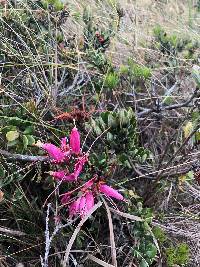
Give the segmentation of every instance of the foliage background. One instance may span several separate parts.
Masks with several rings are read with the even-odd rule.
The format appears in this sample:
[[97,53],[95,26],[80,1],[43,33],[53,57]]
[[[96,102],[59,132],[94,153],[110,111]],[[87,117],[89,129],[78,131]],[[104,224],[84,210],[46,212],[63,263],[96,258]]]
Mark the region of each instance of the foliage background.
[[[83,175],[83,180],[95,172],[104,177],[125,195],[128,203],[116,204],[121,211],[144,218],[145,223],[135,222],[113,214],[113,220],[118,266],[198,266],[199,262],[199,175],[199,86],[200,82],[199,65],[199,1],[112,1],[72,1],[64,3],[58,0],[30,1],[21,1],[0,1],[0,132],[1,155],[0,176],[0,265],[5,266],[41,266],[40,257],[44,255],[45,237],[46,207],[42,205],[56,185],[47,172],[53,167],[49,163],[31,161],[27,156],[37,156],[43,153],[33,146],[38,139],[58,144],[60,136],[68,136],[75,117],[83,142],[86,136],[85,149],[88,149],[97,136],[101,136],[94,144],[91,151],[91,160]],[[109,230],[106,208],[101,207],[84,226],[79,233],[70,256],[70,266],[96,266],[94,261],[88,258],[88,253],[106,262],[111,262]],[[68,241],[77,225],[75,221],[70,227],[63,228],[52,242],[49,258],[51,266],[60,266]],[[58,209],[61,222],[66,223],[68,218],[66,209],[60,209],[59,197],[56,193],[51,199],[50,222],[49,226],[51,233],[55,227],[54,217]],[[25,155],[25,160],[21,160],[20,155]]]

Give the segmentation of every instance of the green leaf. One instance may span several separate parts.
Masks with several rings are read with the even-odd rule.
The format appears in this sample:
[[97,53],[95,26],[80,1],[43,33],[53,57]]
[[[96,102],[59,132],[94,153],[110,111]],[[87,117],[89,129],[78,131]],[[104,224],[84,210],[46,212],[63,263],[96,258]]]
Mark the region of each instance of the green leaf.
[[27,148],[29,142],[28,139],[26,135],[23,135],[22,139],[23,137],[23,145],[24,149],[28,149]]
[[193,180],[194,178],[194,172],[193,171],[189,171],[187,174],[187,178],[190,180]]
[[145,259],[141,259],[143,260],[141,261],[139,267],[149,267],[149,265]]
[[92,119],[91,122],[91,126],[93,130],[93,132],[97,135],[98,135],[102,134],[102,130],[101,129],[98,125],[96,121]]
[[19,142],[18,140],[13,140],[15,141],[11,141],[7,143],[7,146],[10,147],[16,146]]
[[154,259],[157,253],[157,249],[155,245],[151,244],[148,244],[146,254],[150,259]]
[[113,136],[109,131],[107,134],[107,140],[109,141],[113,141]]
[[58,0],[54,2],[54,6],[56,11],[60,11],[64,8],[64,4],[59,0]]
[[122,65],[121,65],[119,70],[120,74],[125,74],[123,75],[128,74],[129,70],[128,66]]
[[28,145],[30,146],[34,144],[35,144],[35,140],[33,136],[32,135],[28,135],[26,136],[28,140]]
[[90,123],[93,129],[96,127],[96,123],[94,119],[91,119],[91,123]]
[[7,142],[11,142],[19,138],[19,133],[16,129],[15,131],[11,131],[7,132],[6,137],[6,139],[9,141]]
[[106,87],[111,88],[109,89],[113,89],[117,86],[119,82],[119,78],[117,73],[108,73],[105,78],[105,83],[104,83]]
[[1,130],[1,131],[4,135],[5,134],[10,131],[14,131],[18,128],[17,127],[12,125],[10,125],[3,127]]
[[99,125],[103,131],[106,129],[106,125],[101,116],[100,118],[99,116],[98,121]]
[[96,125],[94,129],[95,134],[98,136],[102,134],[102,131],[99,126]]
[[147,154],[143,154],[142,157],[142,162],[143,164],[146,160],[148,155]]
[[42,0],[41,2],[43,6],[44,9],[47,9],[48,7],[48,1],[46,0]]
[[22,192],[18,189],[16,189],[14,195],[12,199],[13,202],[21,200],[23,197],[23,196]]
[[109,114],[108,117],[108,127],[115,127],[116,125],[116,121],[112,114]]
[[25,123],[27,122],[22,119],[19,119],[21,118],[14,116],[16,117],[11,117],[7,118],[9,122],[9,124],[15,125],[16,126],[20,126]]
[[5,171],[2,165],[0,165],[0,178],[4,178],[5,176]]
[[132,118],[134,118],[134,113],[132,109],[133,108],[129,108],[127,112],[127,116],[130,121]]
[[26,135],[28,135],[33,134],[34,130],[34,127],[32,126],[27,126],[24,131],[23,133]]
[[108,123],[108,117],[110,113],[109,111],[105,111],[107,112],[103,112],[101,113],[101,117],[106,124]]
[[120,126],[122,127],[126,125],[127,123],[128,125],[129,120],[127,114],[124,109],[123,109],[119,111],[119,116]]

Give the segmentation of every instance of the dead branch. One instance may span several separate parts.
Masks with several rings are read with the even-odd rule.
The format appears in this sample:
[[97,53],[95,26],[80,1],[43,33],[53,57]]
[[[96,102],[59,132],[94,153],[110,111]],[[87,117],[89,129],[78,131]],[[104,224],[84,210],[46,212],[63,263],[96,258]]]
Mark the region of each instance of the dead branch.
[[37,161],[41,162],[45,162],[49,161],[49,157],[47,156],[37,156],[25,155],[21,154],[11,153],[5,150],[1,150],[0,148],[0,154],[8,159],[12,161],[18,160],[19,161],[24,161],[37,162]]
[[[160,109],[158,110],[154,108],[149,109],[145,109],[137,114],[137,117],[140,118],[147,115],[151,113],[157,113],[169,110],[173,110],[186,107],[190,107],[190,104],[194,99],[197,95],[198,89],[199,88],[197,88],[192,95],[188,100],[182,103],[166,106],[160,106]],[[193,106],[192,104],[191,108]]]

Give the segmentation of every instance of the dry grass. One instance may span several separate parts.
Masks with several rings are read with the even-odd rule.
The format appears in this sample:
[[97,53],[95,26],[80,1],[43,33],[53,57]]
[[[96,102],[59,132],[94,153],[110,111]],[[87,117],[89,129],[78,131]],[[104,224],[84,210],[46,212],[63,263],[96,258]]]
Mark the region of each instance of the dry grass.
[[[124,16],[118,22],[115,1],[110,0],[104,1],[85,0],[83,1],[71,1],[69,5],[73,12],[78,12],[82,13],[85,6],[90,6],[94,16],[94,21],[102,27],[108,29],[110,23],[113,23],[116,34],[112,40],[106,55],[114,64],[117,68],[126,61],[130,57],[140,64],[145,66],[147,57],[150,62],[158,61],[160,63],[159,67],[154,69],[153,74],[152,82],[143,96],[135,100],[129,99],[123,103],[124,106],[132,104],[136,106],[136,112],[138,107],[142,102],[142,107],[147,107],[152,100],[151,90],[155,81],[155,97],[162,100],[164,94],[172,85],[168,78],[164,77],[163,72],[168,69],[163,63],[166,58],[157,50],[150,46],[155,43],[153,35],[153,29],[158,23],[165,29],[167,33],[175,33],[181,37],[188,36],[195,40],[199,40],[199,14],[195,13],[193,7],[197,1],[169,0],[164,1],[138,0],[126,1],[120,0],[119,3],[123,10]],[[164,177],[168,182],[164,194],[158,195],[161,198],[155,197],[155,202],[150,202],[156,211],[164,213],[164,221],[155,220],[154,224],[160,227],[171,236],[174,243],[185,241],[190,245],[191,251],[191,261],[189,266],[194,267],[198,266],[200,259],[200,251],[199,234],[200,228],[199,219],[200,207],[198,203],[200,198],[200,188],[197,184],[193,185],[186,183],[183,186],[181,192],[177,191],[176,180],[173,175]],[[189,118],[188,110],[179,110],[174,112],[165,113],[162,121],[147,116],[146,120],[139,122],[139,127],[141,131],[142,141],[152,152],[154,157],[154,169],[149,172],[156,172],[163,171],[171,157],[182,143],[184,139],[182,135],[182,130],[185,119]],[[63,29],[66,38],[74,36],[76,47],[77,64],[66,65],[74,71],[74,75],[79,72],[88,74],[92,76],[88,71],[86,65],[82,64],[82,53],[79,49],[83,36],[83,24],[77,20],[71,15]],[[176,77],[176,81],[177,86],[173,93],[173,98],[176,103],[189,98],[195,86],[191,76],[185,74],[192,66],[191,62],[182,57],[177,59],[180,64],[180,69],[184,68],[183,74],[180,72]],[[38,120],[38,124],[44,129],[43,131],[52,129],[45,122],[44,116],[49,109],[49,99],[52,94],[52,88],[56,87],[57,78],[56,82],[49,85],[47,81],[40,87],[40,93],[35,100],[39,106],[41,99],[45,102],[42,112],[36,115],[31,113]],[[173,168],[186,162],[192,162],[193,159],[199,159],[198,148],[191,148],[191,144],[187,144],[184,150],[184,153],[177,155],[168,167]],[[39,53],[36,58],[40,65],[42,74],[39,78],[35,77],[34,70],[30,70],[28,65],[24,65],[24,74],[19,72],[19,78],[26,81],[30,74],[39,85],[42,79],[46,81],[41,60],[46,56]],[[77,92],[74,88],[69,93],[65,105],[58,103],[61,108],[66,107],[74,97],[82,98],[85,93]],[[15,101],[17,105],[25,106],[25,103],[20,102],[21,93],[14,95],[11,89],[8,88],[5,93],[9,98]],[[54,62],[49,62],[52,73],[52,77],[56,78],[57,67],[56,56]],[[163,150],[170,146],[170,150],[161,161]],[[29,97],[25,94],[22,96],[26,102]],[[98,261],[94,256],[90,256],[91,260]],[[138,180],[134,172],[132,179]],[[151,174],[147,171],[144,176],[151,176]],[[16,81],[12,77],[8,77],[12,82]],[[7,266],[2,257],[2,264]],[[67,258],[70,251],[71,246],[67,252]],[[35,237],[34,243],[36,246],[37,240]],[[51,51],[56,54],[55,48]],[[64,64],[61,64],[63,69],[65,68]],[[29,164],[28,169],[33,167]],[[159,171],[155,168],[160,167]]]

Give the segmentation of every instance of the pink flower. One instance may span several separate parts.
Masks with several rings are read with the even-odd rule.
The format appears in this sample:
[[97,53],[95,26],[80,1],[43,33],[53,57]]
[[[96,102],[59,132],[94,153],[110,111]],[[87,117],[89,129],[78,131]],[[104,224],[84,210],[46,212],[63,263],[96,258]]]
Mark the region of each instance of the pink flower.
[[[69,207],[69,216],[72,217],[78,215],[82,216],[80,217],[82,218],[87,215],[87,214],[91,209],[94,205],[94,197],[92,193],[92,192],[88,191],[85,195],[83,195],[76,200],[77,201],[72,202],[70,206]],[[65,200],[65,198],[64,200],[65,194],[61,201]],[[68,199],[67,197],[67,201],[69,201]]]
[[79,212],[82,218],[83,217],[87,214],[86,200],[85,196],[82,196],[80,199]]
[[36,143],[36,146],[40,147],[46,151],[47,151],[50,157],[57,162],[61,162],[64,161],[65,157],[65,153],[61,151],[61,149],[54,145],[50,143],[41,143],[40,141]]
[[65,172],[63,171],[55,171],[53,172],[49,172],[51,176],[52,175],[55,179],[59,180],[63,180],[63,179],[65,176]]
[[88,191],[90,192],[88,192],[83,196],[81,197],[80,201],[79,212],[82,218],[88,214],[88,213],[94,205],[94,197],[92,193],[93,192]]
[[88,160],[86,156],[82,156],[84,157],[81,157],[75,165],[74,172],[74,174],[76,178],[77,180],[77,178],[80,174],[83,168],[83,167]]
[[70,147],[72,151],[72,153],[79,154],[80,152],[80,135],[76,127],[74,127],[71,132],[70,137]]
[[76,181],[77,180],[74,174],[73,173],[65,176],[65,181]]
[[81,198],[78,198],[76,201],[72,202],[70,206],[69,207],[69,216],[72,217],[78,215],[79,213],[80,202]]
[[73,181],[77,180],[77,179],[81,172],[83,168],[83,167],[88,160],[86,156],[84,156],[80,158],[75,165],[74,170],[75,171],[67,176],[66,177],[67,180]]
[[60,146],[62,151],[65,152],[69,151],[69,145],[67,143],[67,137],[63,137],[65,138],[61,138],[60,142]]
[[99,187],[99,191],[102,193],[103,193],[108,196],[119,200],[123,200],[124,198],[118,191],[109,186],[105,184],[101,184]]
[[84,184],[83,189],[83,190],[87,190],[88,188],[92,187],[92,186],[94,183],[94,181],[96,177],[93,177],[93,178],[89,180]]
[[74,181],[75,179],[75,177],[70,175],[66,175],[65,171],[61,170],[61,171],[50,172],[50,176],[51,175],[56,179],[60,181]]
[[94,203],[94,197],[91,191],[87,192],[85,196],[86,200],[86,207],[88,213],[92,207],[93,209]]

